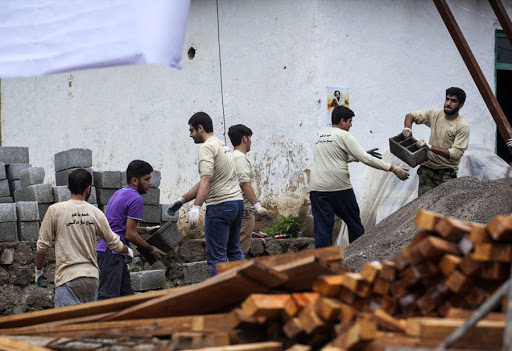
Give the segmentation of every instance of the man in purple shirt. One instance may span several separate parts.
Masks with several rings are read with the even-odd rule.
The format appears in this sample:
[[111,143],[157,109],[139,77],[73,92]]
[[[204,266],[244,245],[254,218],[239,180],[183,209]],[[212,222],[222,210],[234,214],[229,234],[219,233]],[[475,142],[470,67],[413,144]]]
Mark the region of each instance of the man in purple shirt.
[[[163,258],[166,254],[157,248],[148,244],[140,235],[149,233],[156,227],[138,227],[137,224],[142,220],[143,200],[140,194],[144,194],[148,191],[151,184],[151,174],[154,168],[148,163],[141,160],[133,160],[128,166],[126,173],[127,186],[115,192],[107,204],[106,214],[111,230],[120,236],[122,242],[128,246],[130,242],[151,252],[157,260]],[[127,265],[124,261],[124,256],[118,254],[107,248],[106,244],[102,239],[96,247],[98,259],[98,265],[100,269],[100,278],[98,296],[99,300],[134,294]]]

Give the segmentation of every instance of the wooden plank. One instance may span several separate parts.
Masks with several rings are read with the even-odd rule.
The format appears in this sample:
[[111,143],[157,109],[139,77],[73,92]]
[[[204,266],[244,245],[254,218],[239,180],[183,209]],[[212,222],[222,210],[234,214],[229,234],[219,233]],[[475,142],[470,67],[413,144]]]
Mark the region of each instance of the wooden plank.
[[51,349],[34,345],[27,342],[4,336],[0,336],[0,350],[13,351],[51,351]]
[[291,294],[291,295],[293,299],[300,308],[302,308],[307,305],[311,303],[314,303],[320,296],[320,294],[316,292],[305,292],[303,293],[295,293]]
[[213,347],[226,346],[230,345],[230,339],[229,334],[225,332],[221,333],[209,333],[187,332],[177,332],[172,335],[172,339],[169,346],[170,350],[181,350],[189,348],[197,349],[198,348],[208,348]]
[[478,244],[492,241],[492,239],[490,235],[487,230],[487,228],[485,225],[476,223],[472,223],[469,238],[474,244]]
[[433,231],[435,230],[435,226],[439,220],[443,218],[444,216],[435,213],[424,209],[419,209],[414,220],[414,224],[421,228],[422,229],[428,231]]
[[234,268],[243,264],[249,261],[256,261],[270,267],[286,264],[303,258],[314,256],[319,257],[326,262],[341,261],[343,260],[343,251],[341,247],[335,246],[323,248],[302,251],[271,256],[263,256],[241,261],[223,262],[216,265],[217,272],[218,274]]
[[446,276],[448,276],[455,270],[462,260],[461,256],[457,256],[452,254],[444,254],[439,263],[439,267],[442,273]]
[[397,267],[395,263],[391,262],[383,262],[382,264],[382,268],[379,273],[378,277],[387,281],[392,282],[396,279],[397,269]]
[[465,235],[469,235],[471,230],[471,226],[466,222],[449,217],[445,217],[438,220],[435,225],[435,231],[442,237],[450,241],[457,242]]
[[313,304],[307,306],[302,309],[298,316],[304,330],[308,335],[313,334],[320,333],[328,329],[328,324],[319,317],[315,310],[315,308]]
[[394,255],[391,260],[397,267],[400,271],[404,269],[409,265],[411,264],[410,254],[412,250],[410,246],[408,246]]
[[259,324],[258,320],[255,316],[251,316],[242,308],[234,308],[228,315],[228,321],[232,329],[241,328],[246,328],[254,326]]
[[273,268],[261,263],[257,261],[254,261],[253,264],[247,266],[247,268],[239,272],[248,278],[260,282],[267,287],[271,288],[279,286],[288,281],[288,277],[286,274],[279,272]]
[[475,308],[481,305],[484,301],[486,297],[486,291],[475,286],[472,286],[464,299],[468,305],[474,308]]
[[288,281],[284,284],[279,287],[291,291],[311,290],[314,282],[318,276],[336,273],[327,262],[322,259],[315,256],[309,256],[280,265],[274,267],[276,271],[286,274],[288,277]]
[[475,260],[472,255],[466,255],[461,261],[459,265],[459,268],[464,275],[469,277],[473,277],[478,275],[480,274],[480,270],[483,265],[483,262]]
[[314,309],[317,315],[325,321],[334,322],[338,320],[343,309],[346,305],[340,301],[341,300],[326,297],[322,297],[317,299],[314,305]]
[[86,316],[99,315],[110,312],[116,312],[128,307],[172,293],[180,289],[167,289],[141,294],[127,296],[105,300],[82,304],[51,309],[8,316],[0,317],[0,328],[13,328],[45,323],[68,319],[79,318]]
[[176,316],[211,313],[236,303],[240,302],[253,293],[266,293],[270,289],[262,284],[246,277],[239,273],[248,267],[254,266],[253,262],[249,261],[243,265],[208,279],[200,283],[185,287],[177,291],[128,308],[104,319],[105,321],[150,318]]
[[189,351],[193,350],[198,351],[282,351],[282,344],[278,342],[268,341],[269,342],[264,342],[247,344],[243,344],[226,346],[216,347],[212,347],[193,349],[186,349],[182,351]]
[[391,315],[395,315],[397,311],[398,302],[396,297],[384,296],[381,301],[380,307],[387,313]]
[[291,339],[296,337],[301,334],[304,333],[304,328],[300,319],[296,317],[294,317],[285,323],[283,327],[283,331],[287,337]]
[[371,293],[371,288],[369,284],[363,279],[359,273],[347,273],[342,276],[342,286],[348,289],[357,295],[363,298],[368,297]]
[[471,284],[471,283],[467,277],[460,272],[456,270],[450,275],[446,281],[446,286],[453,292],[457,294],[460,294],[470,288]]
[[286,315],[292,317],[298,312],[299,308],[290,295],[286,294],[277,295],[267,294],[252,294],[240,305],[249,316],[273,318],[279,317],[282,313],[286,313]]
[[371,341],[364,344],[363,351],[386,351],[386,347],[407,347],[414,348],[418,346],[420,342],[419,338],[397,333],[377,331],[375,338]]
[[419,308],[423,315],[427,315],[429,313],[433,311],[441,304],[443,296],[441,292],[440,293],[437,289],[433,289],[417,300],[418,309]]
[[361,276],[364,280],[370,284],[372,284],[378,276],[379,273],[382,268],[382,264],[377,261],[373,261],[375,262],[366,262],[361,271]]
[[484,262],[480,270],[480,277],[484,279],[491,280],[506,280],[511,274],[511,267],[509,263],[493,262]]
[[417,248],[422,257],[428,259],[435,260],[447,253],[456,255],[460,255],[460,251],[455,243],[446,240],[431,236],[429,236],[416,245]]
[[512,216],[496,216],[487,224],[487,229],[493,239],[497,241],[512,241]]
[[286,351],[312,351],[311,346],[307,345],[297,344],[295,344],[285,350]]
[[512,262],[512,245],[508,244],[480,243],[482,244],[476,244],[473,256],[474,259],[479,261],[494,262]]
[[[457,308],[450,308],[447,315],[446,314],[446,318],[451,319],[464,319],[464,320],[470,317],[474,312],[474,310],[470,310]],[[490,312],[485,316],[484,320],[506,321],[506,313]]]
[[334,297],[339,295],[341,290],[343,279],[343,274],[339,275],[324,275],[315,280],[312,287],[312,290],[319,293],[321,295],[327,297]]
[[384,296],[388,295],[390,291],[391,283],[390,281],[379,278],[374,282],[372,290],[374,294],[376,294]]
[[400,320],[396,319],[392,316],[381,309],[378,309],[374,312],[377,323],[381,330],[405,333],[406,329],[406,324],[405,320]]

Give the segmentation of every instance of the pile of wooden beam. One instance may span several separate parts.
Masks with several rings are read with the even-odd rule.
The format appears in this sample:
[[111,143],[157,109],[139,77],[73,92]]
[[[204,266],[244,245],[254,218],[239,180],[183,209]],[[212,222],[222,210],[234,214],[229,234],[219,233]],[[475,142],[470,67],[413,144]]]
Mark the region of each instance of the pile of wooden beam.
[[[414,221],[420,229],[410,244],[388,262],[368,262],[360,273],[354,273],[342,264],[343,255],[340,247],[333,247],[221,264],[217,265],[218,275],[196,285],[79,305],[0,318],[0,350],[4,339],[14,342],[27,342],[8,338],[34,336],[52,338],[43,346],[49,349],[59,340],[77,341],[112,340],[118,345],[129,343],[133,349],[138,345],[161,347],[172,350],[198,349],[226,351],[231,350],[350,350],[383,350],[387,346],[436,347],[509,277],[512,258],[512,217],[497,216],[487,225],[465,222],[421,210]],[[490,314],[456,344],[456,348],[485,350],[500,349],[503,340],[505,314],[499,310]],[[501,308],[507,306],[504,299]]]

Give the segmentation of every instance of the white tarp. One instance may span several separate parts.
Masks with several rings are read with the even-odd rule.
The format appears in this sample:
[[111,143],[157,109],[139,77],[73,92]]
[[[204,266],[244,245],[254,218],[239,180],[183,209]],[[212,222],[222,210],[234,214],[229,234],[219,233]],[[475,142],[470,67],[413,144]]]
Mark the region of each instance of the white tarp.
[[[361,213],[361,221],[366,231],[371,229],[382,220],[417,197],[418,183],[417,167],[412,168],[386,150],[383,154],[383,160],[390,163],[408,168],[410,175],[409,179],[405,181],[399,181],[393,173],[371,169],[363,182],[367,185],[364,192],[357,197]],[[495,180],[508,177],[511,167],[502,159],[493,152],[483,147],[470,145],[464,154],[459,165],[458,177],[470,176],[483,181]],[[345,235],[338,235],[336,245],[346,247],[348,243],[348,232],[344,222],[340,232]]]
[[180,68],[190,0],[153,0],[149,1],[131,0],[1,0],[0,5],[0,78],[35,76],[81,69],[119,65],[148,63],[166,65]]

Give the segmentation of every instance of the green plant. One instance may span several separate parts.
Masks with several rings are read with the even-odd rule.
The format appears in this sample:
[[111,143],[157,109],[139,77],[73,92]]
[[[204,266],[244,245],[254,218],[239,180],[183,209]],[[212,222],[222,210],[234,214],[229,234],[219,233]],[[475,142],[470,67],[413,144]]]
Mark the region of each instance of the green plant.
[[298,221],[294,218],[280,215],[280,219],[278,223],[271,226],[265,227],[261,230],[266,234],[271,237],[280,234],[295,234],[299,231],[301,226]]

